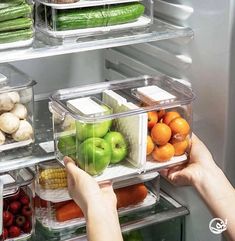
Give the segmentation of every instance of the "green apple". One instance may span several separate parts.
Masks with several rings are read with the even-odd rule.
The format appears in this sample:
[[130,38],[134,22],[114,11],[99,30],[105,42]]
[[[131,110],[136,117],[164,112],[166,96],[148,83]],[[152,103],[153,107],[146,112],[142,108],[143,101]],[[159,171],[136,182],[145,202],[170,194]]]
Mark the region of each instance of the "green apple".
[[[78,140],[82,141],[88,138],[93,137],[102,137],[108,132],[111,127],[112,123],[112,120],[105,120],[105,121],[94,123],[85,123],[78,121],[76,121],[76,135],[78,139]],[[106,106],[102,105],[102,106],[107,112],[107,114],[111,114],[111,110]]]
[[73,158],[76,152],[76,139],[74,135],[65,135],[67,136],[63,136],[59,137],[59,138],[57,146],[59,150],[64,156],[68,156],[72,157],[73,155]]
[[78,156],[76,161],[81,168],[87,172],[92,175],[96,175],[101,174],[104,170],[109,164],[111,159],[111,148],[108,142],[101,138],[96,137],[92,137],[87,139],[79,145],[78,150]]
[[111,148],[112,155],[111,156],[111,162],[112,164],[117,163],[121,161],[126,157],[128,149],[128,145],[127,142],[124,137],[120,132],[114,131],[109,131],[104,137],[105,140],[110,144]]

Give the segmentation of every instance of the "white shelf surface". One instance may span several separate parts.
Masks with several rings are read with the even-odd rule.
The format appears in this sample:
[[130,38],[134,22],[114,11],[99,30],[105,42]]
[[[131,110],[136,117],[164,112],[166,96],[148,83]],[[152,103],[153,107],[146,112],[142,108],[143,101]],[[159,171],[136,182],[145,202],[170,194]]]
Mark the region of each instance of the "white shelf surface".
[[132,31],[119,33],[112,33],[91,37],[77,39],[76,41],[72,41],[64,42],[60,45],[48,45],[43,42],[36,37],[32,47],[15,49],[9,49],[4,51],[0,51],[0,63],[31,59],[54,56],[59,55],[94,50],[136,44],[149,42],[175,38],[182,37],[192,38],[193,32],[190,28],[186,27],[181,27],[169,24],[154,18],[154,24],[144,32],[136,32]]

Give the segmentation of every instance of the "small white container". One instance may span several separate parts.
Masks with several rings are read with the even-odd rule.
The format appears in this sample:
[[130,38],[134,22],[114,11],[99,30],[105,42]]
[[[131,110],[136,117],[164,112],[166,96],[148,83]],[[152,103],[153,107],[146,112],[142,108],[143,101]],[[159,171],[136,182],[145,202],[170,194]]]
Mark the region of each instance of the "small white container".
[[28,76],[9,64],[1,64],[0,67],[0,133],[0,152],[7,150],[24,146],[28,145],[34,142],[33,112],[34,99],[33,86],[37,83],[28,77]]

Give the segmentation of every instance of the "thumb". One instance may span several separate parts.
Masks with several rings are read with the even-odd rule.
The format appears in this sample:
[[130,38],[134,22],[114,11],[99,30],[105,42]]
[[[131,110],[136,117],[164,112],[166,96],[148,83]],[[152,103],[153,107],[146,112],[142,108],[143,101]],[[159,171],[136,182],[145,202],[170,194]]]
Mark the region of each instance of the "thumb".
[[67,177],[68,187],[72,187],[75,186],[76,180],[76,172],[77,168],[73,160],[70,158],[66,156],[65,158],[64,156],[64,160],[65,168],[67,173]]

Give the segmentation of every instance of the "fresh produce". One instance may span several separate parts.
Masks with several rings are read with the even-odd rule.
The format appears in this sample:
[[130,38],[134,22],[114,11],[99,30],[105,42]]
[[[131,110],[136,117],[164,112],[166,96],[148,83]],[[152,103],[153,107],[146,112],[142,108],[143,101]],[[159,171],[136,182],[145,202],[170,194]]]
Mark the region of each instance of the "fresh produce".
[[[29,122],[25,120],[20,120],[19,126],[17,130],[13,133],[12,134],[12,138],[16,141],[23,141],[31,139],[33,136],[33,129]],[[1,119],[1,115],[0,117]]]
[[20,126],[20,122],[19,118],[14,115],[15,114],[9,113],[2,113],[4,114],[0,115],[0,129],[4,132],[8,134],[11,134],[18,130],[19,126]]
[[128,205],[135,205],[143,201],[146,197],[148,193],[148,191],[144,184],[142,183],[138,184],[114,190],[115,193],[117,198],[117,206],[118,208],[130,206]]
[[19,92],[13,91],[15,92],[9,92],[5,94],[8,95],[11,99],[14,104],[21,102],[20,101],[20,97],[18,93]]
[[[143,183],[139,184],[137,184],[130,186],[114,190],[117,198],[117,208],[127,207],[131,205],[135,205],[143,201],[146,197],[148,193],[147,189]],[[55,211],[56,211],[56,219],[58,222],[62,222],[76,218],[80,218],[84,216],[81,209],[80,208],[75,202],[71,200],[72,201],[67,201],[61,206],[57,207]]]
[[33,36],[33,30],[31,29],[26,29],[22,30],[12,31],[8,32],[0,33],[0,44],[7,43],[15,42],[18,41],[31,39]]
[[79,145],[78,152],[78,157],[77,162],[79,166],[87,172],[92,175],[96,175],[102,173],[105,168],[109,165],[111,158],[112,153],[110,144],[105,140],[101,138],[93,137],[94,138],[89,138]]
[[124,241],[144,241],[143,237],[142,236],[140,231],[139,230],[135,230],[133,231],[128,232],[130,233],[125,233],[123,236]]
[[16,103],[13,108],[10,112],[16,116],[20,119],[22,119],[20,120],[26,119],[27,115],[27,111],[26,107],[22,104],[18,103]]
[[110,163],[115,164],[113,163],[117,163],[121,161],[126,157],[128,150],[128,146],[126,141],[124,137],[120,132],[114,131],[110,131],[104,136],[104,140],[106,140],[109,144],[111,148],[111,159]]
[[160,110],[156,112],[158,116],[158,122],[153,125],[152,129],[149,129],[149,134],[151,134],[147,136],[147,155],[151,155],[154,161],[160,162],[164,162],[170,160],[174,156],[179,156],[183,154],[188,151],[189,145],[189,138],[188,136],[190,131],[190,127],[187,121],[181,116],[179,112],[171,110],[171,111]]
[[40,172],[39,179],[39,184],[43,187],[47,189],[55,189],[60,188],[67,187],[67,177],[66,172],[64,168],[48,168],[50,169],[46,169]]
[[80,208],[74,201],[70,201],[70,202],[61,207],[56,210],[56,220],[60,222],[61,222],[76,218],[80,218],[84,216],[81,209]]
[[171,136],[171,130],[169,126],[163,123],[156,123],[151,130],[151,137],[154,142],[158,145],[164,145],[170,140]]
[[[56,16],[55,22],[56,26],[56,30],[68,30],[86,28],[103,26],[107,26],[121,24],[135,21],[138,18],[143,15],[145,8],[141,3],[126,3],[122,4],[111,5],[107,7],[100,6],[98,7],[91,7],[78,9],[66,10],[60,10]],[[51,27],[55,24],[51,21]],[[49,21],[53,19],[49,16]]]
[[1,240],[4,240],[8,238],[16,238],[20,236],[21,234],[26,233],[30,233],[32,228],[32,215],[33,215],[31,206],[30,205],[30,198],[27,193],[22,189],[24,188],[20,188],[20,190],[14,195],[3,199],[3,233],[0,237]]
[[33,22],[31,18],[19,18],[17,19],[9,20],[2,22],[0,22],[0,32],[6,32],[15,30],[24,29],[30,28],[33,24]]
[[20,17],[24,17],[30,15],[32,10],[31,7],[27,4],[21,4],[19,5],[2,9],[0,9],[0,22],[8,20],[15,19]]
[[8,93],[2,93],[4,94],[0,94],[0,112],[9,111],[13,109],[14,105],[14,103],[12,99]]
[[70,156],[72,159],[76,154],[76,140],[75,136],[71,135],[65,135],[67,136],[63,136],[59,137],[58,143],[57,145],[59,150],[62,154],[66,156]]
[[111,120],[106,120],[101,122],[89,124],[87,123],[83,123],[79,121],[76,121],[76,135],[78,140],[81,141],[91,137],[99,137],[101,138],[105,136],[105,135],[109,130],[111,126],[112,122]]
[[158,116],[157,112],[153,111],[147,113],[148,115],[148,129],[151,130],[154,125],[158,122]]

